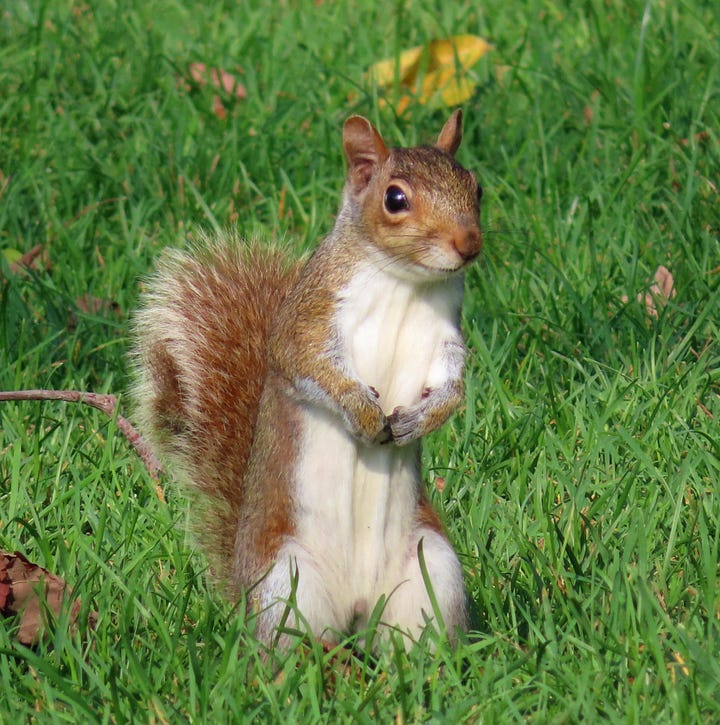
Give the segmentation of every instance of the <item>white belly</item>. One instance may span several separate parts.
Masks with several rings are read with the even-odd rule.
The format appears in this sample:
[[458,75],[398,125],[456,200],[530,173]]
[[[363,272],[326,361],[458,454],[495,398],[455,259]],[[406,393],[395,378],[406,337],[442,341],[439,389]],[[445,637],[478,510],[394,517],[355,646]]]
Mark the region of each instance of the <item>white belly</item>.
[[[304,408],[299,463],[295,485],[295,501],[298,508],[296,542],[307,553],[319,578],[333,587],[333,602],[338,622],[348,622],[359,609],[373,607],[381,595],[389,596],[397,585],[406,561],[414,552],[409,550],[419,486],[419,440],[401,448],[395,445],[369,446],[360,443],[346,431],[337,415],[308,403]],[[397,406],[418,402],[425,387],[433,384],[446,373],[438,367],[442,346],[449,340],[459,339],[456,320],[462,296],[462,280],[449,280],[443,288],[426,288],[420,292],[416,286],[369,268],[365,274],[356,274],[351,286],[343,291],[337,323],[344,358],[349,361],[352,374],[378,391],[381,405],[387,415]]]
[[336,416],[321,409],[308,409],[304,422],[301,448],[303,452],[296,481],[296,501],[302,502],[296,534],[297,541],[311,556],[322,579],[334,587],[337,594],[336,607],[350,619],[358,605],[367,604],[372,607],[377,599],[396,584],[399,571],[406,558],[407,541],[417,495],[416,444],[401,448],[393,446],[371,447],[360,444],[339,426]]

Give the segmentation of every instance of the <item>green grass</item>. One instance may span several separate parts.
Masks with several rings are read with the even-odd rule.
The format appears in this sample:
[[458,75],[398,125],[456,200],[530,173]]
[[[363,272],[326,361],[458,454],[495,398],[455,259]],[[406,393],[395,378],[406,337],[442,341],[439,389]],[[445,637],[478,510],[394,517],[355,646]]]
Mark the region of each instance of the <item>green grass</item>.
[[[207,586],[203,561],[184,536],[185,503],[167,481],[162,496],[114,425],[95,410],[49,402],[0,403],[0,548],[20,551],[70,581],[84,604],[77,633],[58,626],[49,641],[32,650],[16,644],[11,620],[0,624],[0,721],[264,721],[709,722],[720,720],[720,435],[720,194],[720,67],[716,2],[418,2],[134,2],[49,0],[6,4],[0,17],[0,311],[0,389],[69,388],[121,393],[126,389],[129,320],[144,276],[162,247],[181,243],[193,229],[231,226],[305,249],[330,228],[342,181],[340,126],[350,112],[366,113],[395,144],[433,138],[448,114],[416,104],[399,119],[363,83],[363,70],[374,61],[436,37],[471,31],[491,38],[495,49],[475,67],[479,89],[465,105],[465,137],[458,158],[477,173],[485,188],[486,254],[468,276],[465,325],[470,351],[467,406],[425,446],[428,483],[464,565],[476,615],[475,632],[455,651],[422,647],[343,665],[317,647],[294,651],[282,662],[264,661],[242,615]],[[179,79],[196,60],[235,72],[247,88],[247,99],[227,104],[225,121],[212,112],[212,89],[187,89]],[[635,299],[661,264],[672,270],[677,294],[654,320]],[[11,273],[5,259],[40,244],[50,265],[30,274]],[[83,310],[86,295],[107,303],[96,311]],[[94,632],[85,625],[92,610],[99,616]]]

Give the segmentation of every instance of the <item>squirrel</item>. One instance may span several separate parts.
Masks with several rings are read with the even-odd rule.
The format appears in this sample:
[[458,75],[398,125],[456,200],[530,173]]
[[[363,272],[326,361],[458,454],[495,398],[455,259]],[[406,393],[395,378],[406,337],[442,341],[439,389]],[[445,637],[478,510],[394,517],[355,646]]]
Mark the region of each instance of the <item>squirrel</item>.
[[469,624],[461,564],[421,486],[421,438],[443,424],[463,400],[465,347],[460,329],[464,269],[481,253],[482,241],[479,219],[482,190],[473,174],[453,159],[462,138],[462,112],[458,108],[445,123],[434,145],[390,149],[370,121],[355,114],[344,123],[342,139],[348,170],[336,224],[307,261],[292,261],[281,251],[221,234],[187,251],[166,251],[149,281],[134,324],[137,420],[160,454],[174,466],[175,475],[198,494],[189,513],[214,578],[230,599],[244,598],[257,617],[256,636],[271,646],[298,629],[331,643],[367,625],[380,605],[379,632],[398,630],[413,641],[430,621],[453,641]]

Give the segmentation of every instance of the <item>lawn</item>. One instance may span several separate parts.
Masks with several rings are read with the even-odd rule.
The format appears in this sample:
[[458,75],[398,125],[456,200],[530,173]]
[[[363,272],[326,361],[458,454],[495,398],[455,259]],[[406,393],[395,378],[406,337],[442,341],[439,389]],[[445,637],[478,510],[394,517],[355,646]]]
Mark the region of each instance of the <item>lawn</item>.
[[[0,402],[0,549],[19,551],[69,582],[82,603],[77,628],[59,625],[34,649],[18,644],[13,619],[0,624],[0,722],[579,722],[717,722],[720,718],[720,182],[720,6],[711,0],[652,2],[608,0],[461,3],[401,0],[385,5],[366,0],[241,2],[15,0],[0,15],[0,390],[51,388],[116,393],[126,414],[131,321],[143,280],[164,246],[181,245],[198,230],[232,228],[303,252],[331,228],[343,179],[340,127],[350,113],[366,114],[398,146],[433,139],[451,111],[416,100],[396,116],[392,90],[383,102],[363,74],[372,63],[434,39],[467,32],[487,38],[493,47],[471,70],[476,89],[464,104],[465,134],[458,158],[482,180],[485,253],[467,276],[464,327],[469,347],[466,406],[425,445],[424,476],[464,566],[475,615],[472,633],[453,651],[431,633],[409,652],[386,647],[375,657],[305,645],[282,657],[263,658],[242,611],[221,599],[206,580],[204,561],[185,532],[186,502],[168,478],[154,482],[113,421],[92,408],[57,402]],[[245,98],[191,80],[191,63],[222,68],[243,84]],[[644,297],[661,266],[672,275],[672,293]],[[10,266],[33,248],[38,253],[31,266]]]

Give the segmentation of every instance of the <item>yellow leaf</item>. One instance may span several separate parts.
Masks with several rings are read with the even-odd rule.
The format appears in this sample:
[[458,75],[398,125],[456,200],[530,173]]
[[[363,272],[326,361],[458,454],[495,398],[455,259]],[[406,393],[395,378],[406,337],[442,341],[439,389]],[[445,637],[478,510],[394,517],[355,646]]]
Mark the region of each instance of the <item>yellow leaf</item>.
[[467,74],[478,60],[490,50],[491,46],[486,40],[477,36],[464,34],[441,40],[435,40],[424,46],[418,46],[402,52],[397,58],[384,59],[371,66],[367,73],[367,79],[376,84],[381,91],[391,90],[396,83],[409,91],[400,96],[395,103],[396,111],[401,114],[414,99],[423,104],[455,106],[467,100],[473,93],[477,83]]
[[429,45],[433,64],[430,68],[443,66],[458,67],[468,71],[491,47],[487,41],[477,36],[466,34],[456,36],[443,40],[432,41]]
[[444,105],[451,107],[460,105],[472,96],[477,84],[469,78],[453,78],[441,91],[441,98]]
[[379,87],[384,88],[390,87],[394,83],[396,75],[401,84],[406,85],[410,84],[414,81],[421,62],[424,48],[423,46],[418,46],[409,50],[404,51],[396,58],[391,58],[380,61],[372,65],[368,71],[367,77]]
[[7,262],[11,264],[16,263],[21,259],[22,253],[15,249],[10,248],[2,249],[2,252],[5,257]]

